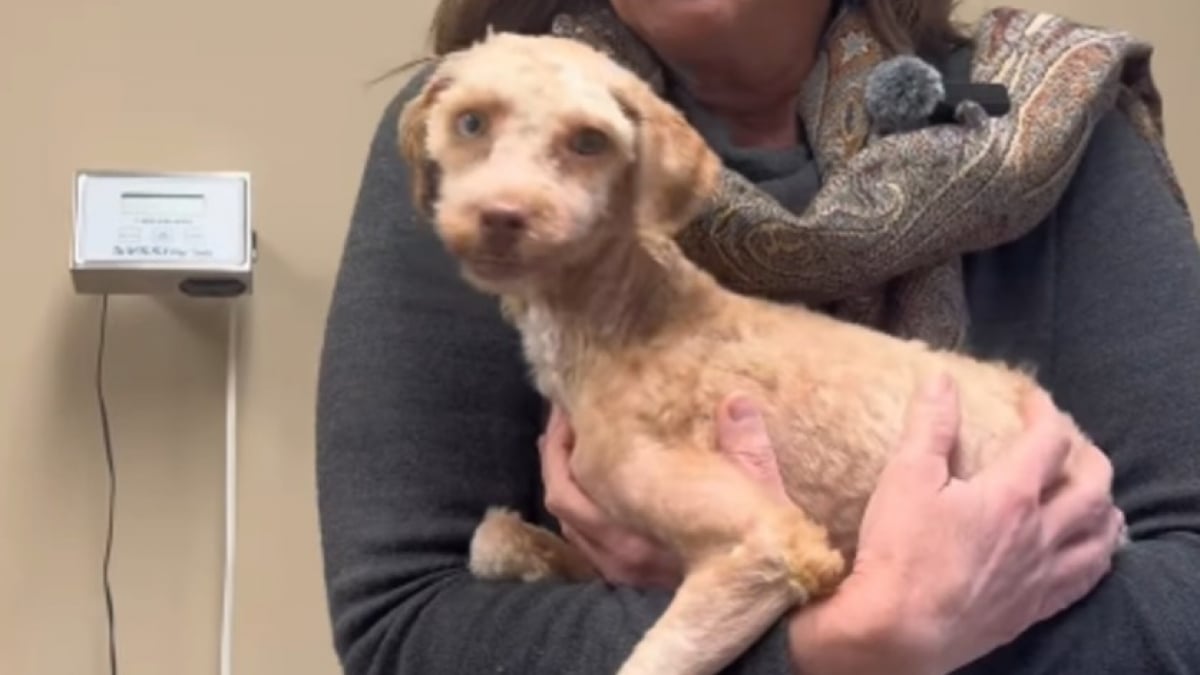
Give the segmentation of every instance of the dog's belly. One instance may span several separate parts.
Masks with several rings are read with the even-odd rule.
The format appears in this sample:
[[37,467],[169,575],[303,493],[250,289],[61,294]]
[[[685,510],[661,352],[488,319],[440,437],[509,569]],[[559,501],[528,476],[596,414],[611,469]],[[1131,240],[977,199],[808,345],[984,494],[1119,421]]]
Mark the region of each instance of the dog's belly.
[[776,373],[776,391],[762,390],[760,394],[768,404],[769,427],[787,492],[813,520],[827,527],[832,545],[852,561],[863,513],[886,463],[898,448],[907,423],[909,405],[922,383],[941,369],[951,375],[957,383],[960,406],[960,444],[950,459],[950,473],[957,477],[969,477],[1005,450],[1021,426],[1020,397],[1033,386],[1030,377],[1000,365],[984,363],[956,355],[928,352],[922,347],[889,339],[879,341],[878,350],[850,349],[844,353],[828,344],[822,352],[796,357]]
[[879,439],[867,439],[863,434],[853,440],[828,437],[819,440],[806,433],[798,433],[794,430],[798,425],[784,423],[771,424],[771,433],[785,488],[790,496],[811,518],[828,530],[830,544],[849,559],[853,558],[858,531],[866,505],[872,493],[880,472],[892,448]]
[[852,559],[861,517],[884,465],[896,447],[903,427],[907,402],[920,379],[912,364],[892,363],[875,355],[853,360],[830,358],[823,368],[806,367],[804,361],[794,361],[796,367],[784,366],[779,374],[778,390],[760,393],[768,407],[768,427],[788,494],[813,520],[827,528],[833,546]]
[[902,437],[909,403],[922,382],[940,370],[948,372],[958,384],[961,413],[960,447],[951,459],[951,474],[966,477],[1007,447],[1007,439],[1020,428],[1019,396],[1033,386],[1030,377],[1001,365],[980,362],[958,355],[928,351],[925,347],[853,326],[815,319],[809,330],[797,330],[795,316],[783,315],[779,320],[744,323],[722,330],[698,331],[657,350],[601,363],[586,379],[592,383],[587,409],[605,411],[591,422],[594,431],[622,444],[638,437],[655,439],[667,450],[690,448],[714,451],[714,414],[723,398],[736,391],[747,393],[764,405],[770,434],[789,495],[816,522],[827,528],[833,545],[852,559],[862,516],[882,469]]

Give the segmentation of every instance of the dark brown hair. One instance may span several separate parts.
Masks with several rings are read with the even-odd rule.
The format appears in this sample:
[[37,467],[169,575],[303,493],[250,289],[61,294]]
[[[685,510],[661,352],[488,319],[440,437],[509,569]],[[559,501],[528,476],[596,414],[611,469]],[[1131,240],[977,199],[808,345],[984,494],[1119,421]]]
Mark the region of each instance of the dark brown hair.
[[[542,34],[549,31],[552,19],[557,14],[595,5],[608,0],[440,0],[430,27],[430,40],[434,52],[439,55],[465,47],[483,37],[490,26],[498,32],[513,32],[529,34]],[[956,0],[858,0],[865,5],[866,11],[876,31],[887,47],[900,52],[910,52],[927,58],[942,56],[949,50],[969,42],[953,21]]]

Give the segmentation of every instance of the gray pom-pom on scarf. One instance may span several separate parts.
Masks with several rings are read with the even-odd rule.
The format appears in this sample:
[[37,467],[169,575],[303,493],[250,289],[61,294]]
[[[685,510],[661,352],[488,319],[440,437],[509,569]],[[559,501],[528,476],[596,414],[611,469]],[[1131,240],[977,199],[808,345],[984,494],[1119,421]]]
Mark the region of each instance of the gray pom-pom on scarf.
[[926,61],[911,55],[901,55],[883,62],[874,69],[868,78],[865,90],[865,104],[872,123],[872,130],[875,134],[882,135],[914,130],[927,125],[930,117],[945,96],[945,87],[940,72]]

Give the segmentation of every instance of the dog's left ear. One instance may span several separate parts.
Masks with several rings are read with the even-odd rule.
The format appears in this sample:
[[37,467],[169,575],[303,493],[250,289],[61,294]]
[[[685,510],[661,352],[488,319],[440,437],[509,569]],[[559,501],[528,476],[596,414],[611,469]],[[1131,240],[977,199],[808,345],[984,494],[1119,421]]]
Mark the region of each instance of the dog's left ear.
[[640,79],[632,76],[613,88],[613,95],[636,128],[635,169],[633,179],[634,211],[638,227],[671,236],[681,230],[703,210],[717,189],[722,163],[697,131],[693,129],[679,110],[662,99]]
[[437,169],[427,153],[426,142],[428,117],[429,111],[438,96],[451,83],[447,76],[434,73],[417,94],[405,105],[400,114],[398,122],[398,145],[400,154],[409,166],[411,177],[411,193],[415,206],[427,214],[431,212],[437,191]]

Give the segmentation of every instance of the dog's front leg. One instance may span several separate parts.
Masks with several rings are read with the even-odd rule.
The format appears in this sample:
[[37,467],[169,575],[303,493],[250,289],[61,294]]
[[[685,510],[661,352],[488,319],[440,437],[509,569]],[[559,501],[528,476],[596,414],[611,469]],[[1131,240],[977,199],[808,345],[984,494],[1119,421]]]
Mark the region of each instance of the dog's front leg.
[[578,447],[571,461],[578,480],[610,514],[673,547],[685,562],[685,576],[670,605],[635,648],[618,675],[712,675],[723,670],[791,607],[830,592],[843,576],[845,561],[828,543],[826,532],[792,502],[774,499],[723,458],[710,451],[660,448],[646,444],[616,457],[603,457],[596,448]]
[[617,675],[714,675],[730,664],[792,607],[805,601],[806,592],[759,553],[748,548],[706,559],[688,572],[665,612],[644,635],[620,669]]

